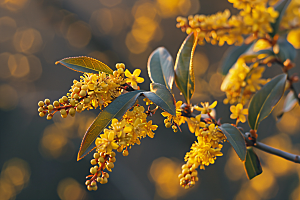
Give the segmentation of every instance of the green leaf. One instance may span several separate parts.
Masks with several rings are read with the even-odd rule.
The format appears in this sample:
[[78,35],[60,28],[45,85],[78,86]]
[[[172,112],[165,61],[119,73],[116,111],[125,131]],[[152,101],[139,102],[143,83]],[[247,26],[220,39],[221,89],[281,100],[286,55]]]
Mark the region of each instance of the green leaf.
[[283,16],[284,16],[285,11],[291,1],[292,0],[282,0],[282,1],[278,3],[275,7],[275,10],[279,12],[279,15],[274,23],[271,23],[271,26],[273,30],[273,32],[269,34],[272,37],[274,37],[277,33],[279,29],[280,24]]
[[235,127],[230,124],[224,123],[226,124],[223,124],[219,127],[223,133],[226,137],[228,141],[234,149],[237,154],[242,161],[244,161],[246,156],[246,147],[245,140],[240,131]]
[[252,147],[248,147],[247,150],[246,160],[244,164],[245,169],[248,179],[250,179],[250,180],[258,175],[262,173],[262,168],[258,157],[254,151],[253,151]]
[[78,153],[77,160],[78,160],[82,159],[85,155],[84,154],[89,147],[103,130],[110,122],[113,118],[115,118],[120,119],[135,103],[137,99],[142,93],[142,91],[137,90],[139,91],[134,91],[126,93],[121,95],[117,98],[102,111],[95,119],[85,134],[81,143],[81,145]]
[[148,59],[147,67],[148,69],[148,74],[150,78],[153,83],[159,83],[165,85],[171,91],[174,79],[174,68],[173,59],[169,52],[163,47],[159,47],[154,51],[151,54]]
[[85,73],[83,72],[90,73],[94,73],[98,74],[100,72],[104,72],[109,74],[113,74],[113,70],[110,68],[105,64],[95,59],[89,57],[83,56],[79,56],[81,57],[74,57],[66,58],[56,62],[54,63],[57,64],[59,63],[66,67],[75,71]]
[[249,126],[254,130],[257,130],[259,123],[268,116],[281,98],[283,94],[287,77],[287,75],[286,74],[282,74],[275,77],[270,81],[260,90],[254,95],[250,102],[249,109],[248,107],[249,112],[248,117]]
[[181,47],[178,52],[175,64],[175,82],[177,86],[181,92],[184,96],[187,103],[188,105],[193,94],[195,89],[195,84],[194,86],[195,80],[193,66],[193,59],[194,53],[197,43],[197,37],[196,33],[191,33],[191,34],[187,36],[187,37],[182,44]]
[[175,100],[173,96],[169,90],[163,85],[158,83],[151,83],[150,88],[151,92],[145,92],[143,93],[146,97],[163,110],[173,115],[174,116],[176,116],[176,109]]
[[236,62],[240,56],[246,52],[252,45],[252,43],[248,44],[244,44],[240,46],[230,48],[225,54],[224,54],[222,63],[221,68],[221,72],[223,75],[227,75],[227,74],[232,67]]
[[280,41],[279,39],[277,43],[279,46],[279,53],[277,55],[279,59],[283,62],[288,59],[291,59],[289,60],[294,61],[295,57],[296,57],[296,53],[297,53],[295,48],[285,39],[280,39]]

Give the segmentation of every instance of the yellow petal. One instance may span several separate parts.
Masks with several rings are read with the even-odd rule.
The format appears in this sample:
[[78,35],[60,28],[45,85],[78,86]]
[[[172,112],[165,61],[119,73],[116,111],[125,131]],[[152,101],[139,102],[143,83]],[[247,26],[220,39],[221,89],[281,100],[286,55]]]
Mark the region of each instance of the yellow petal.
[[217,104],[217,101],[215,101],[207,108],[215,108]]
[[237,104],[236,108],[237,112],[241,111],[243,109],[243,105],[240,103],[238,104]]
[[237,117],[237,115],[235,114],[231,114],[230,117],[232,119],[236,119]]
[[108,135],[108,140],[110,141],[114,140],[114,135],[115,137],[114,131],[110,131]]
[[233,113],[235,113],[236,109],[236,106],[232,105],[230,108],[230,111]]
[[138,77],[140,75],[141,71],[140,69],[135,69],[133,73],[133,76]]
[[246,120],[246,117],[243,115],[239,115],[239,119],[243,124]]
[[202,127],[206,127],[206,124],[204,122],[200,122],[200,125],[198,126]]
[[126,69],[125,74],[126,77],[132,78],[132,74],[130,73],[128,69]]
[[248,115],[248,109],[243,109],[241,113],[244,115]]
[[111,145],[113,149],[117,149],[119,146],[114,142],[112,142]]
[[194,109],[198,111],[204,111],[205,109],[198,106],[195,106]]
[[136,81],[137,83],[141,83],[144,82],[144,78],[140,77],[136,77]]
[[200,114],[195,117],[198,122],[200,122],[201,118],[201,114]]

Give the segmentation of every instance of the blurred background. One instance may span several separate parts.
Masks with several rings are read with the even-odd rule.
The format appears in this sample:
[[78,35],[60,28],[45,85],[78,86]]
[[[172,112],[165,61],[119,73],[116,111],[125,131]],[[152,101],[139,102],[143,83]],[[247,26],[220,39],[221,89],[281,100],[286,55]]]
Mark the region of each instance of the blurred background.
[[[84,184],[85,178],[89,173],[91,154],[77,163],[76,158],[81,140],[87,128],[98,114],[99,110],[86,111],[71,118],[63,119],[58,115],[49,121],[38,116],[37,101],[46,99],[56,100],[67,93],[74,79],[78,79],[81,74],[54,64],[58,60],[66,57],[83,55],[95,58],[105,63],[114,69],[116,63],[123,62],[130,71],[140,67],[145,80],[140,89],[149,90],[149,82],[146,67],[147,59],[151,52],[160,46],[166,47],[174,58],[186,34],[175,27],[177,15],[186,16],[197,13],[211,14],[228,8],[233,14],[238,13],[227,1],[213,0],[76,0],[0,0],[0,181],[0,199],[59,199],[68,200],[91,199],[210,199],[218,200],[246,199],[300,199],[300,169],[298,164],[256,150],[263,165],[263,174],[248,182],[242,164],[228,143],[223,148],[224,156],[218,158],[215,164],[207,167],[205,171],[199,171],[199,181],[193,189],[185,190],[180,187],[177,176],[181,171],[184,156],[196,138],[188,130],[186,125],[181,126],[182,132],[173,133],[171,128],[165,130],[162,115],[156,114],[152,121],[159,126],[154,139],[147,138],[142,140],[140,145],[135,145],[129,152],[128,158],[117,153],[117,161],[107,184],[99,186],[97,191],[88,192]],[[222,77],[218,70],[222,57],[229,46],[218,47],[207,44],[196,48],[195,60],[196,91],[191,103],[219,100],[216,110],[218,118],[222,118],[222,122],[233,122],[229,117],[229,105],[222,105],[224,95],[220,90]],[[300,153],[300,111],[299,106],[284,115],[278,124],[272,115],[261,123],[258,139],[268,144],[292,153]],[[280,67],[274,66],[265,72],[267,78],[281,73]],[[281,111],[282,101],[273,112],[275,116]],[[176,99],[183,99],[176,88],[175,89]],[[250,130],[244,125],[245,130]]]

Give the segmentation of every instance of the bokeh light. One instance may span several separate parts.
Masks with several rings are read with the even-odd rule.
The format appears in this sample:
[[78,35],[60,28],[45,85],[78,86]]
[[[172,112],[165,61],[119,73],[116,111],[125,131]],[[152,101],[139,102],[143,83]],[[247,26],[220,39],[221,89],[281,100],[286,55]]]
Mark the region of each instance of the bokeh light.
[[25,187],[26,187],[29,181],[31,172],[29,166],[27,162],[21,159],[17,158],[13,158],[9,160],[3,165],[0,177],[0,199],[3,200],[15,199],[16,195]]
[[156,189],[157,194],[161,197],[165,199],[175,198],[180,196],[184,194],[185,190],[179,186],[179,180],[177,176],[181,173],[181,165],[179,161],[174,160],[164,157],[160,157],[152,162],[152,164],[150,168],[150,173],[149,171],[151,178],[155,183]]
[[16,90],[11,86],[7,84],[1,84],[0,87],[0,94],[3,94],[1,95],[0,96],[0,109],[5,110],[11,110],[15,108],[17,106],[18,102],[18,94]]
[[57,189],[57,192],[61,200],[80,200],[85,198],[86,192],[83,186],[74,179],[72,178],[65,178],[59,182]]

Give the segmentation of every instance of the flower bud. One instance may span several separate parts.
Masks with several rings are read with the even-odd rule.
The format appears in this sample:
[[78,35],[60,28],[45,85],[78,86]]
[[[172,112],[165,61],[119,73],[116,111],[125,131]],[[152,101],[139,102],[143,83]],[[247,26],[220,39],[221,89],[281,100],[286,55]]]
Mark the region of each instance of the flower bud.
[[67,114],[65,109],[61,109],[60,111],[61,115],[66,115]]
[[111,162],[107,164],[107,167],[111,169],[114,168],[114,163]]
[[68,102],[68,98],[65,96],[63,96],[62,99],[64,102]]
[[44,102],[43,101],[39,101],[38,104],[38,106],[42,107],[43,105],[44,107]]
[[91,184],[91,186],[96,186],[96,181],[92,181]]
[[52,114],[48,114],[47,116],[47,120],[51,120],[53,116]]
[[128,156],[129,153],[128,150],[124,150],[122,153],[123,156]]
[[90,185],[91,181],[90,183],[90,180],[87,180],[85,183],[85,185]]
[[81,88],[82,84],[81,82],[77,82],[76,85],[76,87]]
[[70,105],[74,107],[75,105],[75,100],[74,99],[70,99]]
[[98,159],[100,156],[100,154],[98,153],[94,153],[93,157],[96,159]]
[[92,165],[96,165],[97,163],[95,159],[92,159],[91,162]]
[[45,115],[45,113],[44,112],[40,112],[39,115],[40,117],[44,117]]
[[69,111],[69,113],[72,117],[75,116],[76,111],[75,108],[70,108]]
[[49,99],[45,99],[44,102],[46,105],[50,104],[50,100]]
[[49,111],[53,110],[53,105],[49,105],[48,108]]
[[81,96],[86,96],[86,90],[81,90],[79,94]]
[[53,104],[55,107],[59,107],[59,105],[60,105],[58,101],[54,101]]
[[79,93],[80,92],[80,88],[78,87],[76,87],[73,89],[73,93]]

